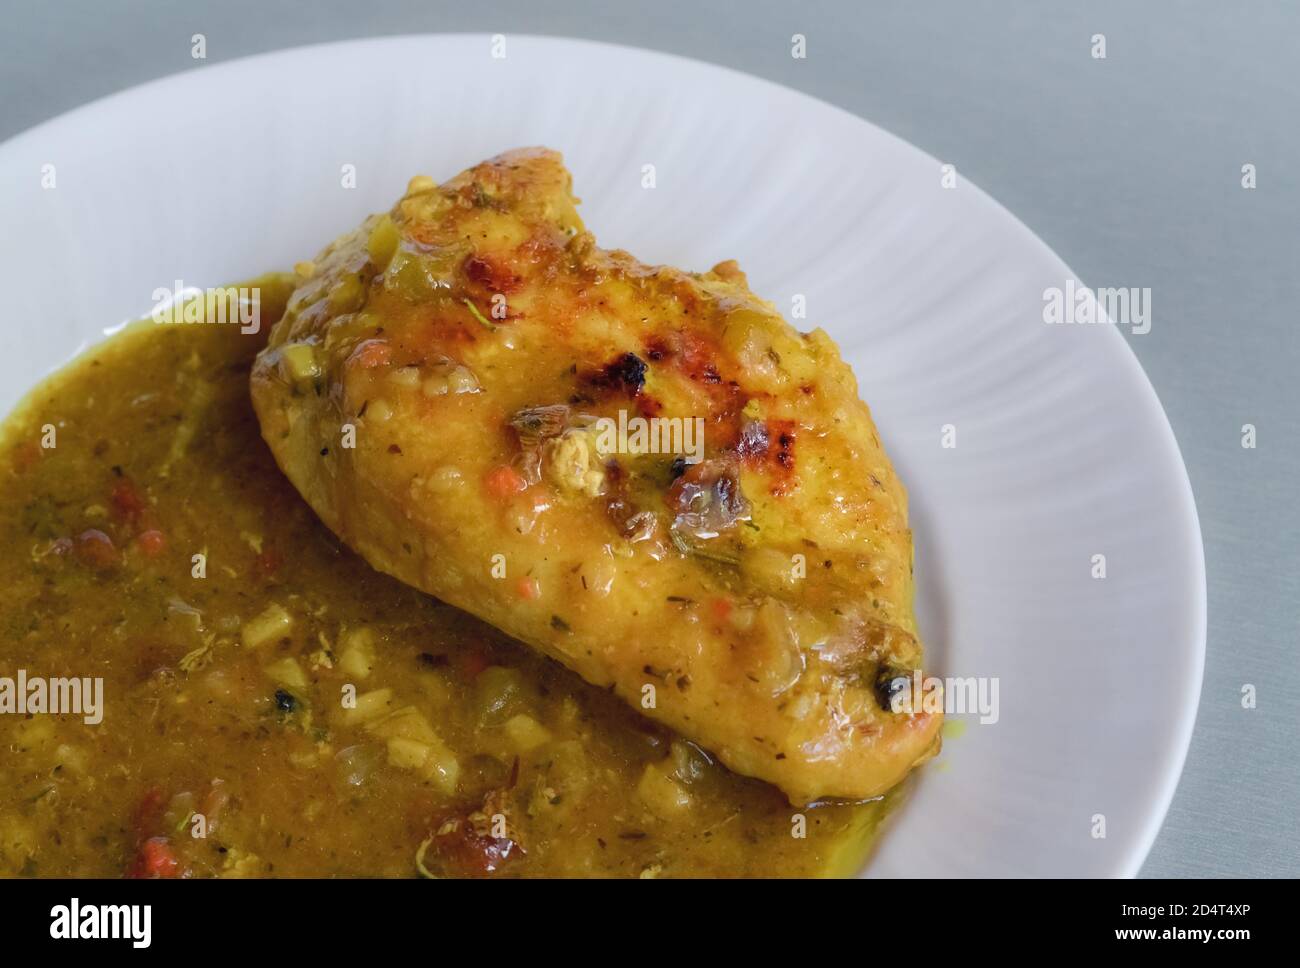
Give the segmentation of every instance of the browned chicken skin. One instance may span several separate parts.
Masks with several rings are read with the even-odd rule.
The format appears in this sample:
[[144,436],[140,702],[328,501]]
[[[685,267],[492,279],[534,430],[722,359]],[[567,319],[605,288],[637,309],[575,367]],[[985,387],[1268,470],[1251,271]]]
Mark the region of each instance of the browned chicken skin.
[[798,333],[751,291],[735,262],[701,274],[640,264],[625,252],[600,250],[581,224],[559,154],[524,148],[482,163],[440,186],[418,177],[394,208],[332,244],[313,262],[253,369],[252,392],[264,436],[284,471],[329,527],[375,567],[498,626],[710,750],[734,770],[776,783],[794,801],[878,796],[937,750],[942,713],[890,711],[890,694],[922,662],[912,609],[911,541],[905,497],[849,369],[825,332]]

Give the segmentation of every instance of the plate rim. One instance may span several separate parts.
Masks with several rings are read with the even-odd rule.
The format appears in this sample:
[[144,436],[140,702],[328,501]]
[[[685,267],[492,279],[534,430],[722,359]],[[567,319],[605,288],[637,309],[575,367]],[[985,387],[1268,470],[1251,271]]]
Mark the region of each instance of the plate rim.
[[[1122,368],[1123,376],[1159,415],[1156,432],[1162,448],[1156,459],[1176,463],[1175,513],[1193,548],[1189,571],[1179,581],[1191,580],[1192,640],[1180,646],[1189,658],[1183,701],[1174,730],[1175,740],[1164,753],[1157,792],[1149,803],[1146,821],[1113,877],[1134,878],[1143,866],[1164,824],[1189,755],[1204,684],[1208,623],[1208,594],[1204,544],[1195,494],[1171,421],[1134,349],[1114,325],[1105,342],[1114,365]],[[0,162],[50,132],[78,124],[82,116],[105,110],[188,76],[211,71],[237,70],[248,62],[273,59],[288,54],[342,47],[381,47],[392,43],[494,36],[488,31],[448,31],[438,32],[389,33],[289,46],[247,54],[146,80],[87,101],[26,128],[0,142]],[[876,135],[938,167],[939,160],[923,148],[871,120],[817,96],[736,68],[671,52],[622,43],[556,34],[512,31],[504,36],[547,45],[570,45],[624,52],[653,60],[687,63],[695,68],[724,73],[843,116],[851,122],[869,127]],[[975,182],[965,178],[965,185],[990,218],[1007,220],[1022,243],[1034,249],[1069,278],[1084,284],[1059,254],[1013,212]]]

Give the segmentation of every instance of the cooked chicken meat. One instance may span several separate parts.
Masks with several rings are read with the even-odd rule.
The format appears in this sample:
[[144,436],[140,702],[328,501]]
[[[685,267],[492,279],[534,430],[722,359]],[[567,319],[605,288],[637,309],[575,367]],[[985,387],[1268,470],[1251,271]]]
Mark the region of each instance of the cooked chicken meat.
[[778,785],[794,802],[878,796],[937,750],[942,712],[896,704],[922,659],[912,608],[912,546],[906,499],[848,367],[825,332],[798,333],[769,303],[753,295],[734,261],[700,274],[641,264],[625,252],[600,250],[578,217],[569,174],[554,151],[525,148],[486,161],[442,184],[417,176],[391,211],[370,218],[299,269],[303,279],[252,372],[252,392],[262,431],[281,468],[325,523],[374,567],[488,621],[695,741],[734,770]]

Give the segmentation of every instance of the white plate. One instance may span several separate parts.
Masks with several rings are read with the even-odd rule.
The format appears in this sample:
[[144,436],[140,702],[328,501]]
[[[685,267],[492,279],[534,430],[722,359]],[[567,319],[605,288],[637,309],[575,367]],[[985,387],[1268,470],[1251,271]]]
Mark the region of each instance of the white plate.
[[[0,336],[0,406],[7,408],[38,378],[116,323],[148,312],[155,288],[226,283],[312,256],[320,244],[392,202],[413,172],[442,178],[508,147],[543,143],[565,152],[587,222],[603,245],[696,270],[735,256],[756,289],[789,314],[795,293],[807,298],[805,328],[826,327],[850,359],[913,501],[922,630],[941,675],[999,677],[1000,720],[953,737],[898,817],[867,873],[879,875],[1133,875],[1158,831],[1182,766],[1198,700],[1205,641],[1204,564],[1191,488],[1166,418],[1135,358],[1113,326],[1045,325],[1042,293],[1073,276],[1059,258],[1007,212],[962,178],[945,190],[938,161],[858,118],[787,89],[717,67],[645,51],[572,40],[511,35],[499,60],[488,36],[450,35],[370,40],[305,48],[205,67],[116,95],[43,124],[0,147],[0,278],[7,304]],[[956,426],[957,448],[941,448],[942,425]],[[1094,554],[1106,555],[1108,578],[1091,577]],[[355,165],[356,188],[342,188],[342,165]],[[642,188],[644,165],[655,165],[656,188]],[[54,165],[55,188],[42,188],[43,165]],[[1105,815],[1105,838],[1095,838],[1095,815]]]

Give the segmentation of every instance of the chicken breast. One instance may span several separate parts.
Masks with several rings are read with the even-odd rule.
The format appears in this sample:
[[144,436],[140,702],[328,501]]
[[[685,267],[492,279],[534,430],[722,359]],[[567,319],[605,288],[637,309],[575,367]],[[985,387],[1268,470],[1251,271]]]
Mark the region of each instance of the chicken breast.
[[625,252],[598,249],[576,213],[570,175],[554,151],[522,148],[480,164],[441,185],[417,176],[391,212],[370,218],[298,270],[303,278],[252,371],[252,396],[265,438],[284,472],[327,525],[374,567],[494,624],[695,741],[735,771],[770,781],[796,802],[880,795],[938,749],[942,712],[903,704],[922,659],[912,609],[912,548],[905,491],[886,456],[852,373],[825,332],[798,333],[769,303],[753,295],[734,261],[700,274],[641,264]]

